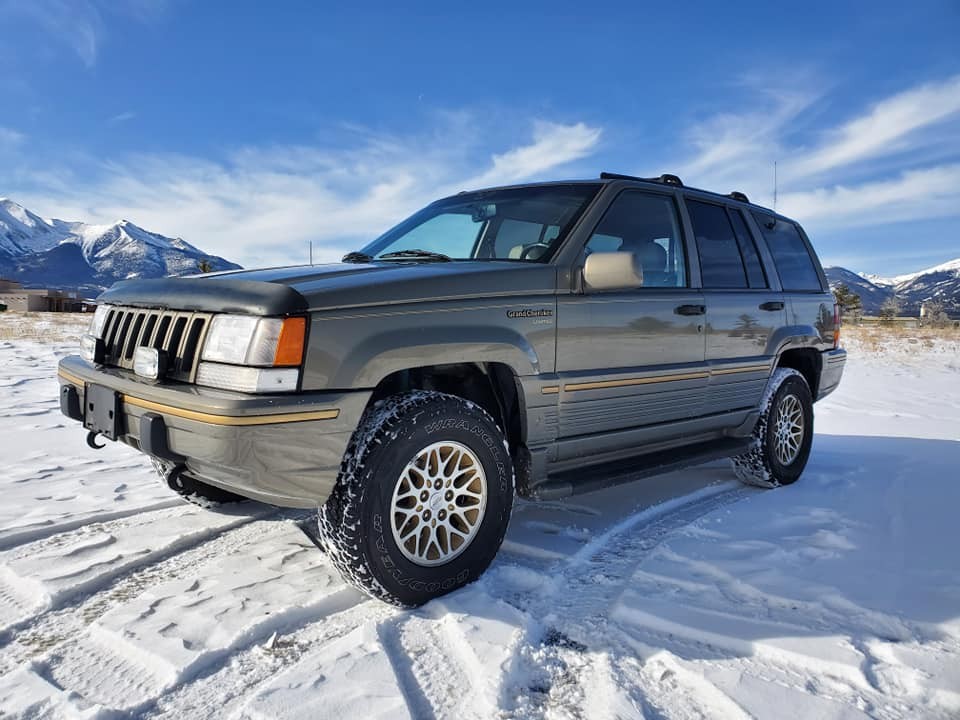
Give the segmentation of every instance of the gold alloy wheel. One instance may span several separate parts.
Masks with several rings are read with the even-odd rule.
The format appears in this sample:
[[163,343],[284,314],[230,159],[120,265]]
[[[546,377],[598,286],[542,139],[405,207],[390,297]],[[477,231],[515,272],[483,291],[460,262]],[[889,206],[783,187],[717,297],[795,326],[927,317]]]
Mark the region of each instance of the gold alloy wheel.
[[774,429],[775,453],[777,460],[784,466],[789,465],[798,457],[804,436],[805,426],[802,403],[794,394],[787,394],[782,399],[779,405]]
[[391,501],[391,527],[394,539],[404,556],[416,565],[431,566],[445,564],[461,554],[476,536],[482,522],[486,508],[487,490],[485,474],[478,458],[468,447],[454,441],[442,441],[423,448],[404,468],[396,484]]

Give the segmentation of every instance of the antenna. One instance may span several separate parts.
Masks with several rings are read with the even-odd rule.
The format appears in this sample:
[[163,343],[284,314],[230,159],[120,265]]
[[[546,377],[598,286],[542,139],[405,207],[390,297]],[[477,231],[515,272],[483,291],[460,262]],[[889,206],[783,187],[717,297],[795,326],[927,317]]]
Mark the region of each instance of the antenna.
[[777,204],[777,162],[775,159],[774,164],[774,180],[773,203],[773,208],[776,212]]
[[309,263],[312,267],[313,263],[313,254],[312,241],[309,241]]

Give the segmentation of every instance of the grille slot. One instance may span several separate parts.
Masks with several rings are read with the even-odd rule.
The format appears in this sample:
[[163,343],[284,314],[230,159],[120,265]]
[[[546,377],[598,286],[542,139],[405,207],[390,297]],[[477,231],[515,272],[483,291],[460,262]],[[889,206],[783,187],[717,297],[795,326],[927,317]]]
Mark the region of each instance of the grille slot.
[[109,310],[104,327],[105,365],[129,369],[133,368],[133,358],[137,347],[145,346],[166,351],[169,359],[167,378],[187,382],[193,382],[203,340],[212,314],[184,311],[146,310],[118,306]]

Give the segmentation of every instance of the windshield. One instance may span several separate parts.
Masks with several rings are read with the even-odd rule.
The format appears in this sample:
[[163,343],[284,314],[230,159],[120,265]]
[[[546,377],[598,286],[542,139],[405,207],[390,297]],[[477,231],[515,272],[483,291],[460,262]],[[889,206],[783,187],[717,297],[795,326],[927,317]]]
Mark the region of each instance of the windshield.
[[362,249],[361,253],[372,258],[396,259],[508,260],[512,261],[547,262],[599,189],[598,184],[540,186],[464,193],[434,203],[415,214]]

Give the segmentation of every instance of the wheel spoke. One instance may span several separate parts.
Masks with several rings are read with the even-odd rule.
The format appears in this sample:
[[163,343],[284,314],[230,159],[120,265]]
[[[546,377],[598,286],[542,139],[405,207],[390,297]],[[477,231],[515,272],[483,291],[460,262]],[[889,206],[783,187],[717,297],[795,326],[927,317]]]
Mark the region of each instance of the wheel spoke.
[[485,513],[487,486],[483,466],[470,448],[454,441],[442,441],[425,447],[413,457],[401,473],[394,488],[391,506],[392,533],[397,546],[407,559],[419,565],[432,566],[448,562],[465,550],[478,531]]

